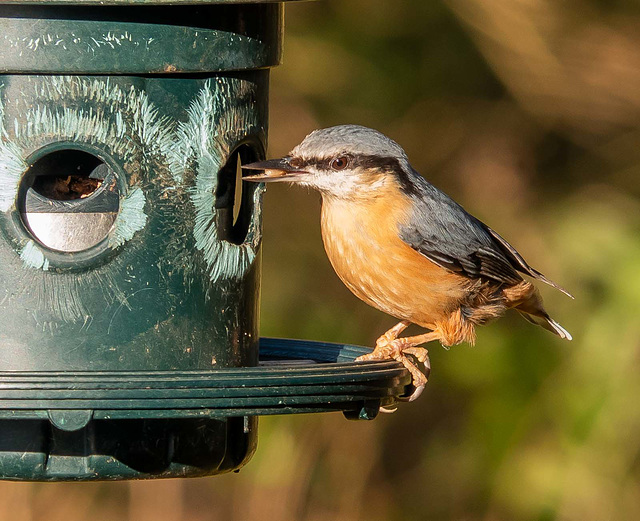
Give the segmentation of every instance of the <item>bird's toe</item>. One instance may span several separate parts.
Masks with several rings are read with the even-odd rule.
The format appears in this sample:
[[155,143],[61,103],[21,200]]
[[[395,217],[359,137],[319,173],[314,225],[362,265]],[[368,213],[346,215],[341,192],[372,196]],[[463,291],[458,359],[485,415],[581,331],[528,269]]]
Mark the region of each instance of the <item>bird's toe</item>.
[[403,353],[414,355],[419,362],[424,364],[430,368],[429,358],[427,349],[421,347],[417,347],[413,346],[415,347],[410,347],[403,349]]
[[419,398],[423,391],[424,391],[425,385],[421,384],[422,385],[414,386],[413,391],[410,395],[406,396],[399,397],[398,400],[405,402],[411,402]]

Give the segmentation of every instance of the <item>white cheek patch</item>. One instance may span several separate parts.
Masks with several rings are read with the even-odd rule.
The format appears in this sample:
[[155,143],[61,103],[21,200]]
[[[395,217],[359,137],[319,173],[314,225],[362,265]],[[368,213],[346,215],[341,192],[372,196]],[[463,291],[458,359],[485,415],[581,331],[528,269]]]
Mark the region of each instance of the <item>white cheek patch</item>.
[[319,190],[330,194],[336,197],[348,197],[352,196],[362,189],[362,184],[356,175],[347,175],[317,174],[312,179],[310,184],[312,184]]
[[310,171],[311,175],[299,183],[316,189],[325,195],[329,195],[338,198],[353,198],[361,196],[371,196],[386,187],[388,180],[386,176],[382,175],[374,177],[369,173],[364,173],[360,171],[327,172],[323,171]]

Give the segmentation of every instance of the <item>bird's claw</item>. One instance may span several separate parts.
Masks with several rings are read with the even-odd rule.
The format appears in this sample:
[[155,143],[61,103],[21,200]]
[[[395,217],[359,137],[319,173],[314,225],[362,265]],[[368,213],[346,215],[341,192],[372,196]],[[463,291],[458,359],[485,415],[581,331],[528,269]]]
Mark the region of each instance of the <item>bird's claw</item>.
[[[427,349],[415,346],[406,346],[403,339],[390,339],[384,334],[376,343],[376,347],[372,352],[355,358],[355,362],[392,359],[402,363],[412,376],[413,392],[408,396],[398,398],[399,401],[410,402],[416,400],[422,393],[427,382],[431,367]],[[414,362],[407,357],[407,354],[414,356],[420,363],[424,364],[424,372],[420,371]],[[395,410],[381,407],[379,411],[384,413],[394,412]]]
[[426,369],[429,371],[430,369],[430,362],[428,354],[428,350],[425,348],[413,346],[414,347],[408,347],[403,350],[403,353],[413,355],[420,363],[424,364]]
[[417,385],[419,386],[414,386],[414,389],[412,393],[408,396],[403,396],[396,398],[400,401],[405,402],[411,402],[419,398],[423,391],[424,391],[425,385]]

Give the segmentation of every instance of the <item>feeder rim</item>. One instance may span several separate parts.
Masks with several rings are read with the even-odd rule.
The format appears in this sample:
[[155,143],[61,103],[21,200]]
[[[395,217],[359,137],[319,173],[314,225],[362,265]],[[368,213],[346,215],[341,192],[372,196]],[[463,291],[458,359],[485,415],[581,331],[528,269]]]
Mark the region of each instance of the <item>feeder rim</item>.
[[381,406],[393,406],[400,397],[411,394],[411,378],[405,367],[394,361],[353,362],[358,356],[368,353],[370,349],[351,345],[276,338],[260,338],[260,353],[262,364],[256,367],[218,368],[207,371],[112,371],[36,372],[8,371],[0,372],[0,419],[48,419],[54,411],[65,411],[72,416],[79,415],[86,419],[177,418],[246,416],[341,411],[350,419],[373,419]]

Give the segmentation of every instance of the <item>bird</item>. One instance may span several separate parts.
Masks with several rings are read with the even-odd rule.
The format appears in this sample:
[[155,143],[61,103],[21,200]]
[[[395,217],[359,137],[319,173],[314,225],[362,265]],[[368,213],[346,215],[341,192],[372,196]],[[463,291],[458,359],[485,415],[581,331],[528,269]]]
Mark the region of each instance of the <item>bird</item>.
[[[430,369],[428,352],[422,345],[437,340],[446,348],[464,342],[475,344],[475,328],[503,315],[507,309],[514,309],[529,321],[564,339],[572,340],[570,333],[548,315],[537,287],[525,277],[548,284],[572,298],[571,294],[528,264],[516,249],[491,228],[473,216],[446,194],[430,183],[412,167],[403,148],[381,132],[364,126],[349,124],[314,130],[286,156],[242,165],[249,172],[242,180],[257,182],[288,182],[317,190],[322,196],[321,230],[324,247],[331,264],[341,281],[362,301],[401,321],[379,337],[372,352],[358,357],[356,361],[395,360],[403,364],[412,376],[413,391],[404,400],[413,401],[423,392]],[[399,336],[412,323],[427,331],[414,336]],[[413,355],[424,368],[424,372],[407,355]]]

